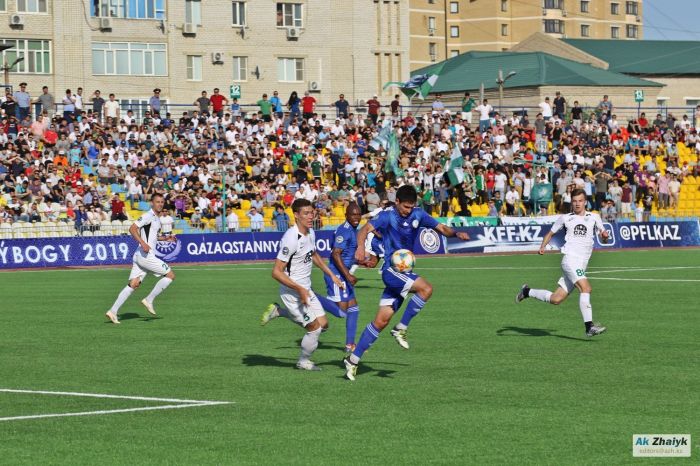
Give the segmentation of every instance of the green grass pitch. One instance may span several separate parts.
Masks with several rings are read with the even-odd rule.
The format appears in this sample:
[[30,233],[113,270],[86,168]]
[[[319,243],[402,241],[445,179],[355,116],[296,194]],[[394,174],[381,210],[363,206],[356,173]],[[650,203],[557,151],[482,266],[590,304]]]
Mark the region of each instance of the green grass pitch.
[[[329,317],[331,325],[313,359],[324,369],[313,373],[294,369],[302,330],[282,318],[260,328],[259,317],[266,304],[279,299],[268,265],[175,266],[176,281],[155,303],[161,318],[149,320],[140,302],[156,281],[150,276],[121,311],[122,325],[108,325],[103,315],[127,280],[127,269],[0,273],[3,293],[0,320],[0,388],[234,402],[229,404],[93,415],[0,421],[0,464],[325,464],[590,464],[613,465],[651,463],[631,457],[633,433],[690,433],[695,441],[692,458],[664,460],[664,464],[692,464],[700,458],[699,334],[700,324],[700,250],[650,250],[595,253],[589,265],[594,319],[609,327],[607,333],[589,340],[585,337],[576,293],[559,307],[528,300],[516,306],[513,298],[522,282],[552,290],[559,278],[558,254],[537,255],[419,258],[416,271],[434,284],[434,296],[409,329],[410,351],[403,351],[386,331],[364,358],[355,384],[342,379],[344,321]],[[165,401],[90,398],[0,391],[0,418],[127,409],[170,404]],[[381,289],[380,276],[373,270],[360,270],[357,290],[360,307],[359,332],[374,317]],[[325,292],[320,272],[313,272],[316,292]]]

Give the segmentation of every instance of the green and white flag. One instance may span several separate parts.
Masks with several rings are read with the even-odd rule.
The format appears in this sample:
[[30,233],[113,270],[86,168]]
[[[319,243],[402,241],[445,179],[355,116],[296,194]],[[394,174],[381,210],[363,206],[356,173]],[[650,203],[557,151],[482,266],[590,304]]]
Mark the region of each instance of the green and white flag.
[[411,77],[410,81],[402,82],[389,82],[384,85],[383,89],[393,86],[397,86],[410,101],[414,97],[418,97],[422,100],[426,98],[430,91],[437,81],[439,77],[437,74],[422,74]]
[[391,131],[388,137],[387,148],[387,155],[385,167],[385,172],[393,172],[398,178],[404,175],[403,170],[399,167],[399,163],[400,149],[399,144],[395,132]]
[[454,147],[451,154],[448,162],[447,173],[451,185],[454,186],[461,184],[464,180],[464,174],[463,165],[464,161],[460,150],[458,144],[455,143]]

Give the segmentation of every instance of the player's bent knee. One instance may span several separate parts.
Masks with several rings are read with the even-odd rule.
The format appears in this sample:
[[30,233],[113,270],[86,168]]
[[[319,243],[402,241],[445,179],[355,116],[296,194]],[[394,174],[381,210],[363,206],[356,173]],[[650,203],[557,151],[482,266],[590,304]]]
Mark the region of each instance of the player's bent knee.
[[174,280],[175,278],[175,276],[174,271],[173,273],[172,270],[165,275],[165,276],[171,280]]
[[137,279],[136,279],[129,282],[129,286],[134,290],[140,287],[141,281]]

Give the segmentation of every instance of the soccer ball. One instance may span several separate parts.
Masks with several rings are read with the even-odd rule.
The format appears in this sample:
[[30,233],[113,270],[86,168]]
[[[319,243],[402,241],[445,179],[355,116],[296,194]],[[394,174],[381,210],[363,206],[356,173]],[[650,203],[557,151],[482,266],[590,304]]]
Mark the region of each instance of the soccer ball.
[[401,273],[410,272],[413,268],[415,264],[415,257],[413,253],[409,250],[405,249],[399,249],[394,252],[391,257],[391,265],[394,270]]

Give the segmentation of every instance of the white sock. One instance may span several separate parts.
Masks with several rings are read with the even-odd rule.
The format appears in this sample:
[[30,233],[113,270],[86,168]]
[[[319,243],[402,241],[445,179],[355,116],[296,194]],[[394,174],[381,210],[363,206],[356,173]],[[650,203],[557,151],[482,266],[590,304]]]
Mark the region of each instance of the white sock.
[[354,274],[355,272],[359,267],[357,264],[353,264],[349,270],[350,274]]
[[110,310],[111,313],[116,316],[120,308],[129,297],[135,290],[128,285],[123,289],[122,289],[113,305]]
[[544,302],[549,303],[552,295],[552,292],[547,290],[541,289],[530,289],[529,293],[529,297],[537,299]]
[[156,284],[151,292],[146,298],[148,302],[152,303],[157,296],[171,284],[173,280],[167,277],[162,277]]
[[590,303],[590,293],[580,293],[580,298],[579,303],[582,316],[584,322],[592,322],[592,307]]
[[322,331],[322,327],[312,331],[307,332],[302,339],[301,344],[301,353],[299,361],[305,361],[310,359],[311,355],[316,349],[318,347],[319,337]]

